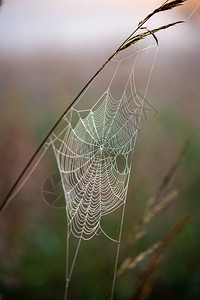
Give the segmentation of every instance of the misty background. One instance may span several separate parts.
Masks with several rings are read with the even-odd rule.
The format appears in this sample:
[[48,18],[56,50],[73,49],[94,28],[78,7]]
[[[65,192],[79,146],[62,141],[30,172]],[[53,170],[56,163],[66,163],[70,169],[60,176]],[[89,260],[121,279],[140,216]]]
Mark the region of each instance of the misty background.
[[[188,0],[183,6],[156,16],[147,24],[149,29],[178,20],[186,22],[158,34],[159,46],[154,69],[147,94],[147,99],[153,108],[142,121],[134,155],[131,180],[129,188],[119,263],[129,256],[135,256],[161,238],[185,215],[195,213],[195,217],[176,240],[164,251],[164,261],[158,268],[158,278],[154,284],[149,299],[199,299],[200,293],[200,216],[200,187],[200,142],[199,138],[200,124],[199,120],[200,104],[199,90],[200,82],[200,10],[199,1]],[[44,0],[8,0],[3,2],[0,12],[0,177],[1,202],[31,155],[62,113],[91,77],[146,15],[160,5],[163,1],[131,0],[88,1]],[[62,299],[64,294],[65,274],[66,221],[65,210],[52,208],[45,203],[41,195],[41,186],[45,179],[51,172],[53,156],[49,155],[44,158],[25,186],[13,200],[1,216],[0,223],[1,234],[0,241],[0,293],[4,299]],[[88,246],[84,245],[72,279],[70,295],[75,299],[104,299],[112,272],[113,247],[102,238],[96,237]],[[178,188],[179,197],[154,218],[142,240],[126,250],[126,241],[135,224],[142,218],[147,200],[155,191],[163,178],[176,160],[185,142],[189,137],[190,145],[169,189]],[[144,261],[133,271],[129,271],[117,280],[115,299],[132,299],[137,286],[137,279],[146,266]],[[144,73],[149,62],[144,60],[137,73],[138,86],[143,90]],[[97,79],[106,82],[107,77]],[[156,43],[151,36],[151,44]]]

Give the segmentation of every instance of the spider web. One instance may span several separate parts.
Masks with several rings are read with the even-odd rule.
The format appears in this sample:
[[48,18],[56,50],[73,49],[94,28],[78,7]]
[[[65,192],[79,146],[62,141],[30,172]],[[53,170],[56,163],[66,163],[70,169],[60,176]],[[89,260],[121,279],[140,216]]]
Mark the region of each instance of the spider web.
[[[139,116],[142,105],[141,99],[135,98],[128,99],[127,91],[125,90],[122,96],[119,100],[115,100],[112,95],[109,87],[94,106],[89,110],[76,110],[74,107],[65,118],[68,124],[64,130],[57,136],[54,135],[53,146],[61,176],[66,202],[68,220],[69,220],[70,229],[74,236],[85,239],[91,239],[101,228],[101,218],[105,215],[111,213],[125,202],[130,171],[130,155],[132,151],[135,138],[137,133]],[[78,114],[79,120],[73,129],[73,117]],[[86,117],[81,116],[86,113]],[[132,85],[130,81],[131,89]]]
[[[65,200],[67,218],[66,289],[65,300],[67,296],[68,285],[71,278],[74,267],[80,246],[81,240],[89,240],[96,235],[102,233],[111,240],[117,243],[117,250],[114,271],[111,300],[113,296],[119,251],[125,206],[131,169],[132,156],[135,145],[144,103],[144,99],[146,95],[155,59],[148,75],[144,97],[140,96],[136,89],[135,68],[140,53],[155,47],[149,47],[137,50],[134,53],[124,54],[121,59],[112,61],[115,65],[115,70],[108,86],[97,100],[93,99],[92,104],[84,102],[83,95],[78,101],[63,118],[61,127],[58,131],[53,133],[50,140],[46,145],[47,148],[52,145],[60,175],[62,189]],[[114,211],[121,207],[121,218],[119,234],[117,240],[109,235],[103,227],[103,220],[105,216],[114,212]],[[117,81],[117,76],[120,72],[120,68],[126,60],[129,65],[132,60],[132,66],[122,92],[118,97],[113,95],[113,86]],[[79,240],[71,263],[69,258],[70,240],[71,235]],[[60,191],[56,201],[61,197]],[[80,106],[84,103],[83,108]],[[84,107],[87,105],[91,107]]]

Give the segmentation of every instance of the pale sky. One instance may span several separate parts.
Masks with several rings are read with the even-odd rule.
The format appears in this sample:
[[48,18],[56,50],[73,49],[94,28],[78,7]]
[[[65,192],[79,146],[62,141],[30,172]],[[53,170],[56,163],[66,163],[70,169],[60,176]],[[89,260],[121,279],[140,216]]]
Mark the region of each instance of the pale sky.
[[[74,45],[79,45],[84,48],[91,41],[96,43],[97,45],[117,36],[120,40],[126,37],[142,18],[143,18],[151,11],[163,2],[162,0],[103,0],[75,0],[71,1],[67,0],[5,0],[0,12],[0,46],[1,52],[12,51],[22,51],[32,50],[38,47],[44,47],[53,45],[59,47],[66,47],[73,50]],[[169,22],[169,15],[165,14],[157,16],[164,22]],[[194,4],[194,0],[189,0],[191,7],[191,13],[198,3],[198,1]],[[178,17],[174,11],[172,14],[172,21]],[[178,18],[181,17],[181,9],[176,9],[179,13]]]

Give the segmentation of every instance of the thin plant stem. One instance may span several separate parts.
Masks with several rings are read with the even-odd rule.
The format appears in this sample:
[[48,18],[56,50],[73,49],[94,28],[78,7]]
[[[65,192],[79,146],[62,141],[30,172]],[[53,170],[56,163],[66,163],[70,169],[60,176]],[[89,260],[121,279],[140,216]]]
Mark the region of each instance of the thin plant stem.
[[[12,199],[12,195],[31,165],[50,136],[56,128],[60,122],[73,105],[75,105],[79,98],[83,93],[90,85],[93,81],[111,60],[114,57],[119,53],[126,44],[134,35],[151,17],[157,13],[174,7],[175,6],[170,7],[171,3],[177,3],[175,2],[181,3],[185,1],[186,0],[178,0],[172,1],[168,4],[167,4],[170,0],[166,0],[161,6],[156,9],[140,22],[137,27],[124,41],[117,49],[103,64],[98,70],[86,84],[74,99],[71,103],[61,115],[56,122],[52,128],[45,137],[36,150],[27,163],[23,169],[10,189],[8,193],[2,202],[0,206],[0,213],[2,213]],[[169,7],[165,8],[168,5]]]

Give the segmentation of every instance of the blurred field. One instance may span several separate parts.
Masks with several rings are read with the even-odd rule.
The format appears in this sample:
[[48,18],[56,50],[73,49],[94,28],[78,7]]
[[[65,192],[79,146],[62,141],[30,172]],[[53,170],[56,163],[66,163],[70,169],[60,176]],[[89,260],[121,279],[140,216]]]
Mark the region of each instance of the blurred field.
[[[127,201],[119,264],[128,257],[135,257],[161,239],[184,217],[190,214],[196,214],[176,239],[172,241],[162,254],[162,261],[155,266],[156,279],[153,281],[148,299],[190,299],[195,300],[200,298],[200,167],[200,124],[199,120],[200,104],[199,90],[200,80],[200,9],[195,10],[199,1],[189,1],[183,7],[164,17],[160,16],[152,21],[149,28],[177,20],[186,20],[185,25],[178,25],[159,35],[159,49],[146,99],[153,106],[142,121],[134,155],[132,172]],[[161,1],[142,1],[139,8],[135,1],[111,1],[104,13],[104,1],[97,7],[87,0],[88,9],[79,1],[75,1],[73,6],[65,7],[65,16],[72,15],[75,19],[71,24],[79,23],[76,34],[68,34],[73,28],[63,26],[68,39],[62,40],[64,34],[56,40],[56,33],[52,32],[53,24],[57,24],[62,8],[62,1],[58,2],[60,6],[56,11],[55,18],[51,17],[51,39],[35,39],[25,45],[22,38],[24,34],[26,43],[29,30],[27,25],[26,34],[22,32],[15,50],[14,41],[18,39],[14,30],[7,31],[9,40],[3,30],[4,26],[8,29],[9,20],[13,27],[18,24],[8,18],[13,14],[19,18],[20,7],[12,11],[12,1],[8,1],[8,7],[3,6],[0,15],[2,50],[0,54],[0,166],[1,174],[0,187],[1,201],[6,194],[19,173],[36,148],[60,115],[98,68],[143,17]],[[63,299],[65,279],[65,265],[66,229],[65,210],[52,208],[43,201],[41,194],[41,185],[54,168],[53,155],[47,155],[40,164],[25,186],[0,217],[0,293],[4,299]],[[83,243],[73,275],[70,288],[70,299],[105,299],[110,285],[115,248],[105,237],[100,236],[87,243]],[[135,243],[129,244],[128,239],[138,221],[143,217],[147,200],[156,190],[175,161],[188,138],[190,139],[190,145],[167,191],[178,189],[180,194],[174,201],[155,216],[147,226],[147,233]],[[146,269],[149,256],[144,261],[140,262],[135,269],[124,272],[116,281],[115,299],[133,299],[139,285],[138,280]],[[143,93],[145,87],[144,74],[150,62],[144,58],[136,73],[138,86]],[[101,76],[97,84],[100,90],[107,81],[107,76]],[[23,27],[28,22],[24,11],[21,16]],[[110,220],[110,227],[115,220],[113,215]],[[98,19],[90,19],[95,12]],[[111,25],[105,29],[103,23]],[[78,31],[84,25],[85,31]],[[33,19],[31,23],[35,24],[37,19]],[[122,21],[118,18],[123,13]],[[34,5],[35,18],[37,10]],[[130,12],[133,8],[133,18]]]

